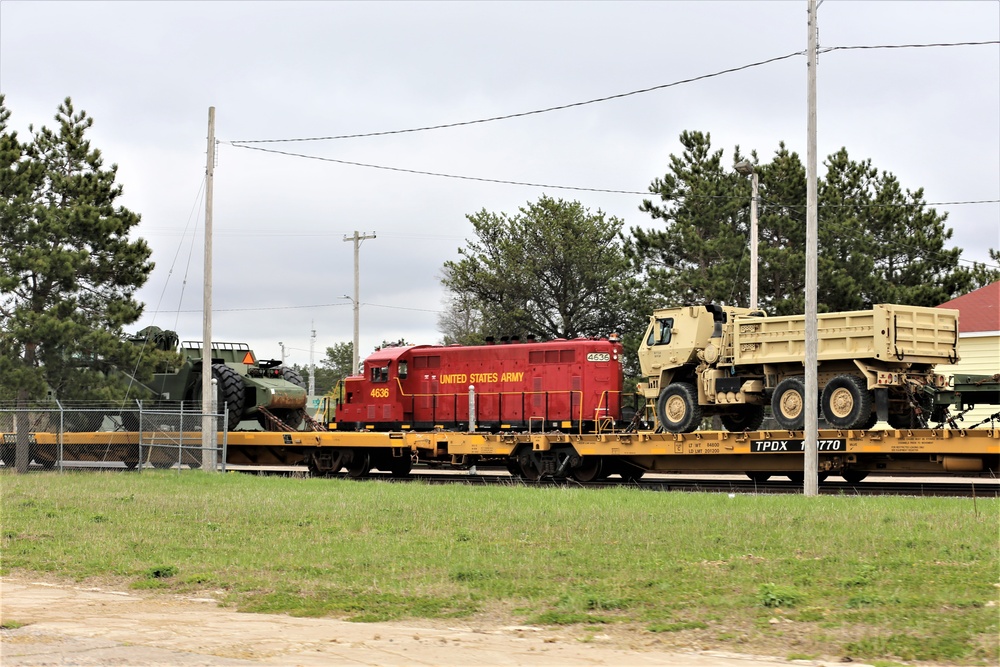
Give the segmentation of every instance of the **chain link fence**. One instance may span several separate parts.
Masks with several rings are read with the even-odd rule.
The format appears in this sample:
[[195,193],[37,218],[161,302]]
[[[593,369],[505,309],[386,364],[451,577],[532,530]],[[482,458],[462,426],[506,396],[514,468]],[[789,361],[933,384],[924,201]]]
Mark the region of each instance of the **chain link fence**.
[[148,402],[136,401],[115,405],[88,403],[65,404],[58,402],[24,406],[0,403],[0,460],[4,468],[17,468],[23,471],[74,468],[123,468],[140,471],[146,468],[178,469],[225,469],[227,445],[226,413],[209,415],[211,433],[217,434],[215,446],[204,447],[202,439],[203,415],[198,406],[182,402]]

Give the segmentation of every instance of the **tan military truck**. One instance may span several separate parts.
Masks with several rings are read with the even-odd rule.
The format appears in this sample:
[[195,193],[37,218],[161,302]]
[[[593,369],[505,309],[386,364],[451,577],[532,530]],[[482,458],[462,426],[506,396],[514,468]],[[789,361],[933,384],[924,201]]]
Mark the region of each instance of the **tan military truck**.
[[[655,310],[639,350],[640,365],[646,381],[638,387],[664,430],[680,434],[698,429],[703,418],[718,415],[724,428],[731,431],[758,430],[763,422],[765,406],[770,405],[779,429],[800,430],[804,427],[805,316],[767,317],[763,312],[728,306],[704,305]],[[897,428],[925,428],[934,406],[934,393],[947,385],[947,378],[934,372],[936,364],[957,362],[958,310],[882,304],[865,311],[825,313],[818,315],[818,397],[823,416],[832,428],[867,429],[882,420]]]

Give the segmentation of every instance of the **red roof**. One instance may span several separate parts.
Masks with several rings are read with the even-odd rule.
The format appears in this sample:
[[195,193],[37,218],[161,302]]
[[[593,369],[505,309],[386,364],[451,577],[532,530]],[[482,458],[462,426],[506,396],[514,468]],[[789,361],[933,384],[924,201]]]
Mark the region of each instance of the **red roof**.
[[942,304],[938,307],[956,309],[960,311],[959,328],[961,333],[984,332],[1000,332],[1000,280]]

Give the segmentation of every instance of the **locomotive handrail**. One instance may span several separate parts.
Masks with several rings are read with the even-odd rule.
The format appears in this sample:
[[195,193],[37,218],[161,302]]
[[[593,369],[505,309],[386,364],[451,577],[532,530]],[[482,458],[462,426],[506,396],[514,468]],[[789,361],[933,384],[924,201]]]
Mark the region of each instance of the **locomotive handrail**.
[[[578,431],[582,434],[585,421],[591,421],[585,416],[584,394],[583,390],[569,390],[476,392],[477,405],[481,397],[490,396],[498,396],[498,417],[502,417],[503,396],[522,396],[521,412],[522,420],[526,422],[536,419],[542,419],[549,422],[548,397],[552,395],[568,394],[570,398],[569,416],[572,421],[574,411],[578,412]],[[453,412],[457,415],[457,401],[459,397],[467,397],[467,392],[450,392],[408,393],[403,387],[399,377],[394,377],[400,398],[409,398],[411,403],[411,413],[415,408],[413,401],[417,398],[433,398],[435,409],[438,399],[451,397],[453,401]],[[524,404],[524,397],[538,395],[546,397],[545,404],[544,416],[540,417],[536,416],[528,417]],[[593,417],[595,428],[600,433],[602,420],[598,419],[597,412],[603,409],[610,411],[610,393],[622,394],[622,391],[615,391],[603,390]],[[574,405],[574,396],[578,398],[577,403],[578,407]],[[614,431],[614,426],[612,421],[612,431]]]

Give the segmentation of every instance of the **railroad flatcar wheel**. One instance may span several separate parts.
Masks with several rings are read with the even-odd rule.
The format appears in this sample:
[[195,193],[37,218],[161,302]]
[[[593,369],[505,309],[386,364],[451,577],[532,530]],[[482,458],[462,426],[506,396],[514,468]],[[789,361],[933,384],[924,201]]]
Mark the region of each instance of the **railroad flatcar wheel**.
[[657,416],[664,430],[674,433],[685,433],[694,431],[701,424],[702,412],[698,400],[697,391],[692,384],[684,382],[679,382],[670,384],[662,390],[656,404]]
[[406,477],[411,473],[412,467],[412,463],[409,457],[400,457],[392,460],[389,467],[390,473],[392,477]]
[[351,461],[347,466],[347,472],[348,476],[355,479],[364,477],[370,472],[371,468],[369,454],[366,452],[361,452],[355,451]]
[[536,481],[540,479],[541,475],[538,468],[530,455],[524,455],[519,458],[520,468],[520,473],[523,478],[529,481]]
[[0,446],[0,459],[9,469],[15,466],[15,445],[4,442]]
[[574,479],[582,483],[589,483],[601,478],[603,466],[602,458],[598,456],[583,457],[581,465],[571,471]]
[[755,431],[759,429],[763,422],[764,418],[764,407],[761,405],[746,405],[735,408],[734,412],[720,416],[721,423],[726,430],[732,432]]
[[788,430],[802,430],[804,426],[804,397],[805,393],[804,378],[798,376],[784,379],[777,386],[772,397],[772,412],[775,419],[780,428]]
[[765,472],[746,472],[747,477],[756,483],[761,484],[767,482],[770,478],[772,474]]
[[822,409],[828,423],[835,428],[849,429],[862,428],[869,418],[872,411],[872,396],[868,390],[866,381],[859,377],[851,375],[838,375],[830,380],[826,385],[822,394]]
[[854,470],[845,470],[840,474],[847,483],[854,484],[861,482],[867,477],[867,473],[865,472]]
[[643,468],[626,463],[623,462],[619,473],[622,479],[627,482],[637,482],[642,479],[645,473]]

